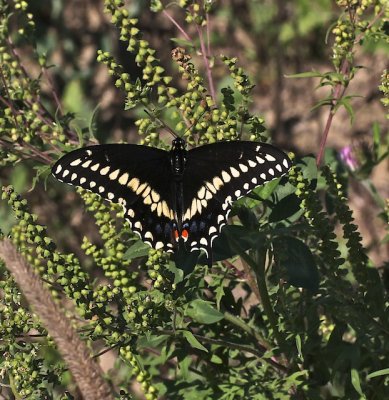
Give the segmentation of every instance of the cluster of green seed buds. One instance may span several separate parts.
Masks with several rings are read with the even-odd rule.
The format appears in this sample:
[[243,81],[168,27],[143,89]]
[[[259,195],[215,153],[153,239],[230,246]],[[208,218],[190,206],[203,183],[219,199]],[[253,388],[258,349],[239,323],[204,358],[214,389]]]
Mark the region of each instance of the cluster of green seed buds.
[[200,1],[188,0],[179,0],[178,5],[186,11],[185,21],[188,23],[195,23],[200,26],[207,24],[206,15],[211,11],[214,1],[212,0]]
[[104,4],[106,12],[111,14],[111,22],[116,25],[120,31],[120,40],[128,43],[128,51],[135,54],[135,60],[138,65],[143,68],[143,80],[146,81],[146,85],[152,87],[162,82],[165,86],[171,81],[171,77],[164,75],[165,69],[159,64],[159,60],[155,56],[155,50],[151,48],[148,41],[142,39],[140,31],[137,27],[138,20],[135,18],[130,18],[129,15],[128,10],[124,8],[124,1],[118,0],[105,0]]
[[[4,106],[0,110],[0,135],[2,142],[0,165],[13,164],[23,158],[34,158],[46,163],[50,162],[50,158],[38,149],[43,143],[56,145],[66,143],[66,137],[59,126],[48,115],[40,99],[40,86],[36,79],[32,79],[28,74],[12,39],[13,31],[17,29],[19,38],[23,37],[30,43],[34,26],[33,15],[27,11],[28,3],[24,1],[8,2],[8,6],[0,5],[0,15],[8,15],[12,13],[12,18],[3,17],[0,26],[0,75],[2,86]],[[41,64],[43,76],[44,61]]]
[[148,259],[146,263],[147,272],[149,276],[153,283],[153,287],[163,292],[170,293],[174,288],[174,284],[172,284],[172,277],[170,272],[165,269],[169,261],[169,258],[167,254],[159,250],[150,249]]
[[323,169],[323,174],[328,185],[328,190],[333,196],[336,215],[343,227],[344,236],[349,253],[349,261],[355,275],[359,282],[366,282],[367,277],[366,275],[366,271],[368,260],[363,247],[361,243],[362,239],[354,222],[352,213],[347,204],[347,197],[346,197],[342,186],[335,175],[328,166]]
[[[21,252],[32,264],[46,281],[54,283],[60,284],[68,296],[76,301],[79,308],[79,312],[83,314],[87,313],[90,308],[91,295],[93,291],[89,283],[88,275],[83,271],[77,258],[72,254],[63,254],[57,251],[56,245],[47,233],[46,227],[37,224],[37,216],[29,212],[26,200],[21,198],[12,187],[3,188],[2,199],[7,200],[19,222],[11,231],[16,235],[12,239],[19,248]],[[57,293],[53,286],[51,290],[54,295]],[[38,261],[33,261],[34,259],[38,259]]]
[[50,380],[52,384],[54,379],[56,385],[60,385],[59,378],[54,375],[50,378],[46,371],[45,361],[37,355],[40,351],[38,345],[20,341],[9,346],[8,352],[2,353],[3,359],[1,365],[2,373],[8,372],[10,381],[16,398],[25,399],[41,399],[50,397],[48,391],[41,383]]
[[238,92],[242,94],[242,96],[247,97],[251,92],[254,87],[251,83],[249,78],[244,72],[243,68],[237,66],[237,58],[229,58],[225,56],[221,56],[222,60],[229,69],[232,79],[233,77],[235,87]]
[[214,103],[211,97],[208,93],[204,85],[203,79],[192,62],[192,57],[188,54],[187,54],[185,49],[181,47],[178,47],[172,50],[172,60],[177,63],[179,71],[182,75],[183,79],[187,82],[187,90],[183,95],[178,98],[171,98],[167,105],[170,106],[176,106],[189,125],[195,124],[190,131],[187,130],[187,126],[181,120],[176,126],[177,131],[184,131],[189,140],[193,134],[204,134],[208,124],[200,121],[205,112],[214,106]]
[[[379,88],[383,94],[383,98],[381,100],[385,107],[389,108],[389,72],[386,68],[383,73],[381,79],[381,84],[379,87]],[[389,113],[388,111],[387,117],[389,120]]]
[[137,382],[139,382],[145,396],[145,400],[156,400],[158,397],[158,393],[156,387],[152,385],[150,374],[141,367],[135,355],[134,354],[131,346],[127,345],[120,348],[120,357],[131,365],[133,374],[136,375]]
[[247,74],[245,74],[242,68],[237,66],[237,58],[230,58],[222,55],[221,58],[224,63],[229,69],[231,76],[234,81],[234,87],[242,96],[242,103],[238,108],[235,104],[234,93],[231,88],[226,88],[222,89],[223,99],[223,105],[225,108],[237,121],[230,123],[232,130],[235,126],[235,134],[237,134],[236,122],[239,121],[240,124],[247,124],[250,132],[250,140],[255,141],[257,140],[266,141],[266,137],[261,134],[266,130],[264,126],[264,119],[249,113],[248,106],[250,99],[250,95],[254,86],[251,82]]
[[114,287],[120,288],[124,295],[132,294],[136,289],[134,285],[134,280],[138,277],[138,272],[129,273],[129,269],[130,261],[124,258],[124,254],[126,246],[124,237],[129,233],[128,229],[123,229],[118,232],[115,225],[115,221],[112,217],[111,212],[122,213],[118,205],[111,203],[111,207],[105,204],[101,197],[95,194],[79,188],[78,190],[84,201],[87,209],[93,214],[100,233],[101,237],[104,242],[104,249],[99,249],[86,238],[83,241],[82,247],[86,254],[92,256],[96,264],[102,268],[106,277],[111,279]]
[[317,248],[324,264],[328,266],[328,272],[332,272],[336,277],[341,273],[339,267],[344,264],[344,260],[341,256],[336,240],[336,236],[334,232],[334,228],[330,222],[325,212],[323,211],[321,203],[316,192],[312,190],[310,181],[303,176],[301,169],[295,166],[291,168],[288,175],[290,183],[297,188],[295,194],[301,199],[300,208],[304,210],[304,215],[310,226],[313,227],[319,240]]
[[147,86],[143,86],[140,80],[138,78],[135,82],[131,82],[130,75],[124,72],[123,66],[116,62],[109,52],[103,52],[102,50],[98,50],[97,61],[102,63],[107,66],[109,74],[116,79],[115,83],[116,87],[124,89],[126,96],[126,109],[130,109],[136,106],[141,103],[146,104],[148,103],[148,97],[149,89]]

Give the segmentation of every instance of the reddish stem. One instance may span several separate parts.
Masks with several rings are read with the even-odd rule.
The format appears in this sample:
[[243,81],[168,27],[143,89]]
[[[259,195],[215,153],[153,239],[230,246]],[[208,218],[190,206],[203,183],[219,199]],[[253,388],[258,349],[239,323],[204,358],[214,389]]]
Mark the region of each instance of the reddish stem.
[[[344,82],[338,83],[333,91],[333,97],[332,102],[329,113],[324,130],[322,136],[319,151],[316,160],[317,167],[321,164],[323,155],[325,150],[327,140],[329,132],[335,113],[336,106],[339,100],[343,95],[347,87],[348,83],[344,84]],[[341,67],[341,73],[344,77],[348,75],[349,69],[349,64],[347,60],[344,60]]]
[[[348,86],[348,82],[339,82],[333,91],[333,97],[332,102],[329,113],[323,133],[321,140],[319,151],[316,160],[318,166],[321,164],[329,132],[335,112],[335,109],[338,102],[343,96]],[[348,78],[349,73],[350,69],[350,65],[348,61],[344,58],[340,71],[343,76],[344,77]],[[367,26],[366,30],[370,29],[382,16],[386,9],[382,8]],[[354,40],[353,45],[358,44],[365,34],[365,32],[363,32]],[[351,13],[351,7],[349,7],[350,16],[350,20],[355,24],[355,15]]]
[[185,38],[187,40],[191,42],[193,42],[192,41],[191,37],[190,37],[179,23],[178,23],[164,8],[163,13],[177,28],[182,34]]
[[197,24],[196,27],[198,33],[200,44],[201,51],[203,58],[206,70],[208,81],[210,94],[214,102],[216,102],[216,94],[213,79],[210,65],[209,60],[209,55],[206,48],[204,41],[202,29]]

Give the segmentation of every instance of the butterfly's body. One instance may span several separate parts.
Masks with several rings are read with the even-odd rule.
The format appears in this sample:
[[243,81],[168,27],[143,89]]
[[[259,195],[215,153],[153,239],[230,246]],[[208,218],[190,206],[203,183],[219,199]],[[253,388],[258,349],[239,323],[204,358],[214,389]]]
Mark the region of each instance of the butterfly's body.
[[179,138],[178,138],[173,141],[172,145],[172,149],[170,151],[170,159],[171,171],[174,178],[171,184],[175,187],[172,188],[172,196],[174,199],[173,210],[176,216],[177,225],[176,229],[173,233],[174,236],[181,237],[182,229],[182,219],[184,206],[183,181],[184,174],[187,160],[187,152],[185,146],[185,141]]
[[184,139],[176,138],[169,152],[150,147],[126,144],[115,144],[92,146],[72,151],[60,159],[53,167],[53,175],[61,181],[90,190],[108,200],[121,204],[133,231],[152,247],[170,252],[176,251],[183,243],[191,251],[203,249],[210,260],[213,240],[217,237],[225,224],[233,202],[248,193],[257,186],[283,175],[287,172],[291,164],[289,159],[283,152],[268,144],[251,142],[220,142],[195,148],[187,152]]

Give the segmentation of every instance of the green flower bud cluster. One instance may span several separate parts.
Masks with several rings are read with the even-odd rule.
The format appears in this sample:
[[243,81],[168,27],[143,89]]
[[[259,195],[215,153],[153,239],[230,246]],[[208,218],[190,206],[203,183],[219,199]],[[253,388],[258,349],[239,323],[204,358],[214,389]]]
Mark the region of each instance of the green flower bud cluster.
[[221,58],[224,63],[230,70],[230,74],[234,81],[234,85],[238,92],[242,94],[242,96],[247,98],[250,94],[255,85],[251,84],[249,77],[245,74],[242,68],[237,66],[237,58],[229,58],[222,55]]
[[44,331],[37,321],[33,320],[31,313],[26,309],[22,307],[21,295],[20,290],[12,278],[8,273],[5,273],[2,280],[0,282],[0,289],[2,294],[0,298],[0,310],[1,316],[0,335],[3,339],[8,338],[11,342],[16,337],[21,336],[28,333],[32,328],[43,334]]
[[150,3],[150,10],[154,12],[161,12],[164,8],[161,0],[151,0]]
[[[14,228],[15,237],[13,237],[16,245],[20,244],[20,251],[26,256],[27,260],[32,261],[32,256],[41,260],[32,262],[32,266],[36,266],[44,279],[50,282],[60,284],[68,296],[76,301],[80,308],[80,313],[85,314],[89,308],[89,304],[93,291],[88,281],[88,275],[82,270],[78,259],[72,254],[63,255],[56,250],[56,246],[52,239],[47,235],[46,227],[36,224],[37,216],[29,212],[26,201],[17,194],[12,187],[3,188],[2,199],[7,200],[9,205],[11,205],[15,215],[18,220],[18,228]],[[54,288],[52,288],[53,293],[55,294]]]
[[161,83],[163,86],[168,84],[172,79],[171,77],[164,75],[165,69],[159,64],[159,60],[155,56],[155,50],[150,48],[149,42],[141,38],[141,34],[139,28],[136,27],[138,20],[135,18],[129,18],[129,13],[124,7],[124,1],[114,0],[104,0],[105,12],[111,14],[111,22],[117,26],[120,31],[120,40],[123,41],[128,42],[127,50],[135,54],[136,54],[135,59],[137,65],[143,68],[143,73],[142,78],[146,83],[147,86],[152,87]]
[[173,288],[172,281],[173,278],[171,273],[165,269],[169,261],[168,255],[160,250],[150,249],[148,259],[146,263],[147,273],[151,280],[154,288],[166,293],[171,293]]
[[98,50],[97,61],[102,63],[108,67],[109,74],[116,78],[115,85],[120,88],[123,88],[126,93],[126,109],[130,109],[136,106],[141,103],[148,104],[148,98],[149,88],[142,85],[138,78],[135,82],[131,82],[129,73],[123,73],[123,66],[117,63],[111,55],[107,52],[103,52],[102,50]]
[[[26,12],[27,1],[19,1],[9,2],[9,6],[0,6],[0,15],[14,15],[11,20],[4,17],[0,26],[0,57],[2,86],[4,90],[4,98],[7,102],[6,106],[0,109],[0,135],[5,143],[9,143],[9,150],[3,149],[0,165],[13,164],[20,160],[21,153],[27,156],[30,152],[30,144],[42,147],[42,142],[56,144],[65,142],[66,138],[49,118],[44,117],[45,112],[39,101],[40,89],[39,81],[30,78],[22,64],[16,51],[9,38],[15,28],[18,28],[18,37],[23,36],[27,41],[31,41],[34,26],[33,15]],[[8,23],[12,20],[12,24]]]
[[133,374],[136,375],[136,379],[140,384],[146,400],[156,400],[158,397],[158,392],[155,386],[152,385],[151,378],[150,374],[142,368],[133,352],[133,351],[130,345],[128,345],[120,348],[120,354],[121,358],[131,365]]
[[16,14],[18,18],[18,34],[22,36],[28,40],[35,30],[35,23],[33,19],[33,15],[27,12],[28,6],[28,2],[24,0],[13,0],[13,6],[10,11]]
[[[36,399],[53,398],[42,383],[48,381],[47,369],[43,359],[38,356],[39,348],[37,344],[23,342],[19,341],[9,345],[7,351],[2,354],[2,360],[0,365],[3,372],[7,371],[9,375],[9,379],[12,384],[11,386],[15,392],[16,398],[25,399]],[[60,385],[59,376],[52,375],[49,380],[57,385]]]
[[[380,91],[382,92],[384,96],[381,100],[384,106],[389,108],[389,70],[385,69],[381,77],[381,84],[379,87]],[[386,116],[389,120],[389,111]]]
[[211,11],[212,1],[196,1],[180,0],[178,3],[179,6],[184,9],[186,13],[185,20],[188,23],[194,23],[200,26],[206,25],[206,21],[205,14]]
[[315,231],[315,236],[318,240],[317,249],[324,264],[329,267],[327,272],[331,272],[336,276],[343,275],[344,273],[340,267],[344,264],[344,260],[341,256],[336,239],[334,229],[322,207],[321,203],[316,193],[311,189],[309,180],[304,177],[300,168],[294,166],[289,172],[289,181],[297,188],[295,194],[301,199],[300,208],[304,210],[304,216],[309,224]]
[[138,134],[144,136],[141,141],[141,144],[148,145],[156,147],[160,147],[161,143],[159,134],[158,129],[160,128],[160,124],[156,121],[149,118],[140,118],[134,122],[138,129]]
[[[3,272],[0,282],[0,290],[1,294],[0,299],[0,336],[2,339],[0,342],[0,369],[3,375],[8,372],[9,378],[21,398],[28,398],[39,391],[37,389],[44,380],[47,380],[46,371],[43,361],[38,355],[40,344],[26,343],[21,338],[28,335],[32,330],[45,336],[45,331],[38,322],[27,309],[22,306],[22,297],[20,291],[12,277],[7,272]],[[1,265],[2,271],[5,267]],[[44,398],[39,396],[33,398]]]
[[339,20],[336,26],[331,30],[335,37],[333,47],[333,53],[332,57],[334,66],[338,69],[340,66],[342,61],[347,57],[349,58],[352,57],[352,49],[354,44],[355,34],[355,27],[350,21],[346,20]]
[[147,332],[161,325],[161,321],[167,316],[164,297],[160,291],[146,290],[148,291],[141,291],[133,294],[131,298],[126,299],[127,304],[122,312],[122,316],[127,327],[130,327],[130,332]]
[[328,191],[333,197],[334,204],[336,215],[343,228],[343,233],[346,240],[346,245],[349,253],[348,258],[354,274],[359,282],[366,282],[368,278],[366,271],[369,262],[361,242],[362,238],[358,231],[358,227],[354,223],[352,212],[349,208],[347,202],[347,198],[344,193],[342,185],[340,184],[335,175],[330,169],[329,167],[323,167],[323,175],[325,178],[328,185]]
[[206,141],[205,137],[209,137],[209,141],[214,141],[214,133],[207,131],[209,124],[205,120],[199,121],[204,114],[215,106],[213,100],[207,93],[207,89],[205,88],[203,79],[191,61],[191,56],[187,54],[185,48],[178,47],[172,50],[172,60],[177,63],[179,72],[182,74],[182,78],[187,82],[187,87],[185,92],[181,97],[172,98],[167,104],[167,106],[175,106],[179,109],[181,116],[185,118],[190,126],[194,124],[190,130],[187,130],[187,126],[180,120],[175,127],[177,131],[185,132],[189,142],[194,141],[193,135],[198,135]]
[[134,292],[134,282],[138,276],[138,272],[129,273],[129,269],[130,261],[124,259],[125,246],[125,239],[122,238],[129,233],[125,228],[117,232],[114,220],[111,215],[111,211],[119,212],[117,204],[112,204],[110,208],[105,204],[101,198],[95,194],[82,189],[78,189],[85,203],[87,210],[93,213],[97,225],[104,244],[104,249],[99,249],[86,238],[83,241],[82,248],[87,255],[91,255],[96,263],[103,269],[105,276],[113,280],[113,286],[119,288],[125,296],[130,295]]
[[[249,128],[251,141],[266,141],[267,139],[262,133],[266,130],[264,126],[264,119],[260,117],[250,114],[248,107],[250,100],[250,95],[254,86],[250,81],[249,77],[245,74],[242,68],[237,66],[237,58],[229,58],[222,55],[221,58],[225,65],[229,68],[231,76],[234,81],[234,86],[238,92],[242,95],[242,104],[236,111],[235,115],[239,124],[247,124]],[[226,88],[221,90],[224,96],[223,101],[223,105],[231,112],[235,111],[236,108],[235,103],[234,94],[231,88]]]

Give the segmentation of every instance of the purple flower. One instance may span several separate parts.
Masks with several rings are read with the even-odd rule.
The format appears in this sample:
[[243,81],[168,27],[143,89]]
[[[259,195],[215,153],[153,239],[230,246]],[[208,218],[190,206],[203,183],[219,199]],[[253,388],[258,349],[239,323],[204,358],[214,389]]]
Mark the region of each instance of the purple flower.
[[340,152],[340,157],[342,161],[346,166],[346,167],[352,171],[356,171],[359,167],[359,163],[355,154],[355,152],[353,146],[349,145],[342,148]]

